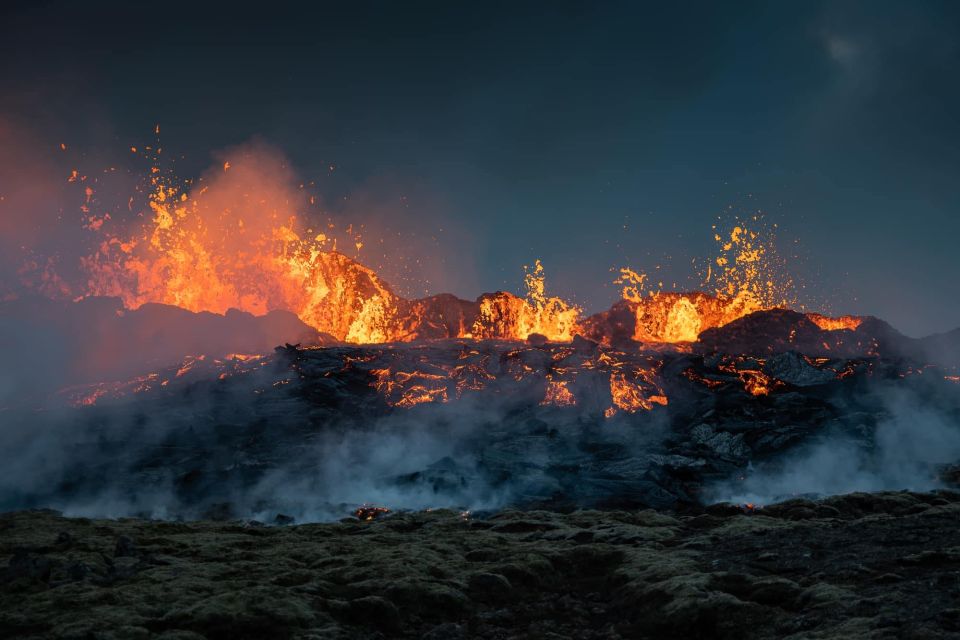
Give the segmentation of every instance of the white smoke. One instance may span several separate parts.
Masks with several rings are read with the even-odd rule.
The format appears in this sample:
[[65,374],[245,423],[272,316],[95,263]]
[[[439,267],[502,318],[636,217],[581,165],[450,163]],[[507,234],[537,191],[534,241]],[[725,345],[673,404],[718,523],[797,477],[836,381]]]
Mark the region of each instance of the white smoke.
[[735,480],[719,483],[709,488],[707,497],[710,502],[767,504],[799,496],[827,496],[862,491],[906,490],[921,491],[936,489],[943,485],[938,473],[942,466],[960,461],[960,418],[947,412],[934,409],[912,392],[887,388],[883,397],[874,397],[887,409],[887,417],[874,426],[860,425],[854,432],[833,430],[788,455],[750,469]]

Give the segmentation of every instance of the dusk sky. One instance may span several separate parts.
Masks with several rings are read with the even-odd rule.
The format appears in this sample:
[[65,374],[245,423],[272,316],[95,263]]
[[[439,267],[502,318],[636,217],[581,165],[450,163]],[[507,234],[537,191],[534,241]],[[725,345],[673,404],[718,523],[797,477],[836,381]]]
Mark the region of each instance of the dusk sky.
[[433,241],[408,240],[413,251],[433,251],[428,285],[399,283],[416,293],[448,291],[470,298],[497,288],[520,290],[524,265],[542,259],[549,289],[596,312],[617,298],[611,269],[627,265],[646,272],[661,264],[664,282],[692,286],[691,259],[713,251],[711,226],[726,210],[747,214],[761,209],[780,229],[781,250],[808,289],[803,295],[837,313],[875,314],[911,336],[960,327],[960,4],[949,2],[873,2],[475,3],[313,3],[308,7],[278,2],[213,9],[202,3],[23,2],[6,4],[0,15],[0,117],[49,147],[62,141],[102,157],[148,142],[159,123],[165,148],[186,157],[179,170],[200,174],[220,150],[258,138],[282,151],[304,181],[316,180],[329,212],[348,224],[351,220]]

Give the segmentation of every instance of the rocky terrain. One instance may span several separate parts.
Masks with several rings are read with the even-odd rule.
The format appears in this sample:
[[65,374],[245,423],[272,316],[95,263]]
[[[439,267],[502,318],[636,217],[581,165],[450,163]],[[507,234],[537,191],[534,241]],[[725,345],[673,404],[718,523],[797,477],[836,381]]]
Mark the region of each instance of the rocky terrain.
[[69,519],[49,511],[18,511],[0,517],[0,638],[156,638],[187,640],[205,638],[605,638],[951,638],[960,632],[960,493],[895,493],[843,495],[818,501],[794,500],[752,511],[728,504],[674,513],[639,510],[553,512],[508,510],[485,518],[445,510],[386,514],[369,521],[349,517],[336,523],[281,526],[250,521],[192,522]]
[[[304,520],[335,519],[364,502],[409,509],[446,507],[466,509],[680,508],[745,495],[744,501],[772,502],[799,494],[952,486],[960,454],[960,382],[955,369],[923,362],[922,355],[903,356],[904,346],[884,331],[822,331],[803,314],[771,310],[704,333],[699,343],[657,351],[642,345],[610,346],[578,337],[569,343],[450,340],[410,344],[280,348],[270,356],[231,359],[195,358],[120,385],[92,385],[72,390],[70,400],[86,406],[39,412],[32,409],[4,411],[0,458],[8,472],[0,481],[0,510],[52,507],[77,515],[207,518],[211,515],[268,519],[280,511]],[[816,469],[794,469],[793,461],[813,450],[836,456]],[[771,474],[793,473],[797,478],[778,484],[767,482]],[[844,477],[810,486],[810,481],[840,471]]]
[[196,356],[121,383],[81,385],[63,392],[58,406],[0,408],[0,592],[0,638],[533,638],[960,638],[960,492],[960,387],[952,333],[921,341],[907,339],[876,319],[863,319],[855,329],[823,329],[808,315],[773,309],[703,332],[697,342],[665,346],[640,343],[619,334],[617,315],[597,317],[593,325],[607,340],[576,337],[570,342],[447,339],[409,344],[285,346],[265,355]]

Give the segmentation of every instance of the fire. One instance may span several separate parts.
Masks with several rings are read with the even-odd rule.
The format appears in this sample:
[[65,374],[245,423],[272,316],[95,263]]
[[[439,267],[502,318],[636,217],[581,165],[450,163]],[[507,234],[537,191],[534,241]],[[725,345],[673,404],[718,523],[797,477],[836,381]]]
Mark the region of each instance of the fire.
[[391,512],[391,509],[384,507],[364,504],[354,510],[353,515],[358,519],[362,521],[372,521]]
[[[83,296],[117,296],[131,310],[151,302],[173,305],[196,312],[225,313],[230,307],[260,315],[277,308],[292,311],[304,322],[338,340],[353,343],[381,343],[419,339],[419,332],[410,329],[410,320],[425,312],[424,301],[409,301],[397,295],[376,272],[337,250],[337,243],[330,233],[313,229],[297,211],[302,199],[279,160],[244,154],[223,163],[223,170],[195,184],[181,184],[154,165],[148,180],[148,212],[131,233],[108,224],[108,215],[86,226],[100,236],[96,251],[81,260],[87,280]],[[535,333],[554,341],[569,341],[577,333],[580,309],[557,297],[547,295],[543,265],[538,259],[525,275],[526,295],[523,299],[503,291],[480,298],[476,315],[463,319],[450,336],[523,340]],[[351,227],[346,230],[357,252],[364,245]]]
[[614,283],[621,286],[621,298],[632,305],[635,315],[634,339],[641,342],[679,343],[696,341],[702,330],[723,325],[756,311],[793,306],[793,282],[784,274],[783,263],[775,249],[774,227],[764,227],[761,215],[756,215],[748,221],[758,229],[749,228],[747,222],[737,219],[729,232],[720,232],[714,225],[714,239],[718,244],[718,255],[707,265],[701,286],[713,293],[696,292],[688,293],[664,292],[661,283],[648,290],[649,276],[623,267]]
[[230,307],[260,315],[274,309],[287,309],[297,314],[303,321],[341,340],[356,342],[383,342],[391,339],[389,327],[400,300],[374,272],[338,252],[325,234],[316,234],[296,215],[296,190],[281,187],[289,181],[289,177],[269,160],[245,156],[223,165],[228,169],[199,189],[185,190],[158,171],[150,175],[149,216],[130,236],[106,234],[95,253],[82,260],[88,279],[88,295],[118,295],[131,310],[149,302],[170,304],[194,311],[225,313]]
[[[198,181],[181,181],[161,166],[159,145],[144,147],[152,164],[143,186],[144,209],[133,225],[125,228],[118,215],[92,210],[99,205],[95,191],[77,169],[70,177],[83,191],[83,227],[97,246],[80,261],[85,280],[80,288],[63,283],[51,262],[35,255],[21,277],[40,281],[35,285],[49,295],[63,297],[116,296],[131,310],[148,303],[163,303],[196,312],[224,313],[233,308],[259,315],[278,309],[294,312],[302,321],[336,341],[360,344],[403,342],[441,338],[523,341],[537,335],[551,342],[570,342],[577,335],[590,336],[590,319],[582,317],[582,308],[547,292],[545,270],[539,259],[525,269],[523,297],[502,291],[482,295],[474,302],[443,295],[411,301],[399,295],[372,269],[357,260],[364,241],[348,226],[340,245],[358,253],[352,257],[338,249],[338,233],[331,224],[317,225],[303,213],[310,198],[297,186],[281,157],[261,149],[235,152]],[[633,316],[632,339],[642,343],[680,346],[695,341],[704,330],[721,326],[756,311],[794,305],[792,284],[775,249],[773,229],[759,215],[735,222],[726,230],[713,226],[718,253],[705,267],[699,292],[663,291],[663,282],[654,282],[645,274],[623,267],[616,280],[627,309]],[[855,329],[862,320],[856,317],[808,315],[823,330]],[[428,384],[419,398],[441,393]],[[134,197],[126,206],[135,213]]]
[[544,270],[540,260],[536,260],[533,270],[526,268],[525,283],[528,292],[525,298],[518,298],[504,291],[481,297],[479,303],[479,312],[468,337],[512,339],[526,340],[530,335],[539,334],[552,341],[569,342],[578,331],[581,309],[559,298],[546,295]]
[[861,325],[863,318],[848,315],[836,317],[830,317],[815,313],[808,313],[807,317],[822,330],[830,331],[843,330],[855,330]]

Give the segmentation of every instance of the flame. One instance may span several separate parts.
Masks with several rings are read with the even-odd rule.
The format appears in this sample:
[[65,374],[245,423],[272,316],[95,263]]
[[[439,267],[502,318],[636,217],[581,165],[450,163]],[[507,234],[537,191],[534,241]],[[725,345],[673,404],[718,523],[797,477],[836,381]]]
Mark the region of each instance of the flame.
[[314,234],[295,212],[293,191],[282,186],[289,181],[285,173],[268,160],[243,156],[224,164],[224,172],[208,185],[188,191],[157,170],[150,175],[149,216],[129,236],[105,234],[96,252],[81,261],[88,278],[87,295],[119,296],[127,308],[134,309],[148,302],[171,304],[193,311],[225,313],[230,307],[260,315],[274,309],[289,309],[310,325],[343,341],[367,343],[391,340],[389,328],[400,300],[373,271],[338,252],[325,234]]
[[479,302],[479,312],[469,334],[460,337],[494,338],[524,340],[534,334],[541,335],[552,341],[569,342],[578,331],[581,309],[559,298],[546,295],[544,270],[540,260],[536,260],[533,269],[525,268],[526,297],[521,299],[504,291],[482,296]]
[[830,331],[843,330],[855,330],[862,324],[863,318],[855,316],[848,315],[836,317],[830,317],[815,313],[807,313],[807,317],[822,330]]
[[[337,234],[330,225],[318,229],[302,214],[309,197],[296,184],[281,158],[262,149],[235,152],[198,181],[181,181],[160,166],[160,145],[143,147],[155,155],[143,188],[146,198],[144,210],[132,228],[124,228],[115,214],[90,212],[99,200],[79,169],[68,178],[83,190],[83,228],[97,240],[96,249],[80,260],[85,279],[80,292],[58,277],[53,260],[32,256],[20,275],[46,294],[59,297],[116,296],[131,310],[148,303],[164,303],[197,312],[225,313],[232,308],[258,315],[280,309],[293,312],[305,323],[338,341],[362,344],[410,341],[437,338],[496,339],[522,341],[538,335],[552,342],[569,342],[578,334],[587,335],[581,308],[559,297],[548,295],[544,268],[539,259],[525,269],[523,297],[502,291],[481,296],[476,303],[456,300],[457,304],[435,303],[435,297],[409,301],[395,293],[375,271],[337,249]],[[632,338],[638,342],[677,345],[696,341],[703,330],[721,326],[756,311],[794,305],[793,286],[775,249],[775,225],[767,226],[760,214],[745,219],[735,218],[727,228],[712,227],[718,254],[706,264],[699,292],[669,292],[646,274],[624,267],[615,281],[634,318]],[[850,316],[835,318],[809,313],[811,320],[824,330],[856,329],[862,319]],[[365,244],[351,226],[346,228],[348,250],[359,253]],[[136,211],[131,197],[128,208]]]
[[772,228],[764,226],[761,215],[750,217],[749,223],[757,228],[752,230],[746,221],[736,218],[730,231],[720,232],[714,224],[714,239],[718,245],[718,255],[707,265],[701,287],[712,292],[675,293],[662,291],[662,282],[653,288],[647,275],[628,268],[622,268],[613,283],[621,286],[621,298],[633,305],[635,316],[634,340],[645,342],[679,343],[696,341],[702,330],[723,325],[756,311],[793,306],[793,281],[785,275],[782,262],[775,249],[775,224]]
[[[353,343],[378,343],[415,340],[419,334],[409,329],[411,319],[424,311],[423,302],[403,300],[371,269],[336,250],[336,241],[327,232],[316,232],[295,212],[299,196],[284,169],[268,157],[241,155],[230,160],[206,182],[182,185],[155,165],[148,179],[148,212],[131,233],[122,233],[107,224],[109,216],[91,218],[87,228],[102,235],[96,251],[81,260],[87,279],[84,296],[118,296],[130,310],[151,302],[173,305],[195,312],[206,311],[222,314],[233,308],[259,315],[278,308],[294,312],[302,321],[338,340]],[[554,341],[570,341],[577,332],[581,309],[547,293],[543,266],[539,260],[525,274],[526,296],[522,298],[503,292],[482,297],[477,315],[461,322],[454,336],[522,340],[535,333]],[[358,252],[363,244],[351,226],[346,230]]]
[[369,522],[387,514],[391,513],[391,509],[386,507],[364,504],[354,510],[353,515],[359,520]]

